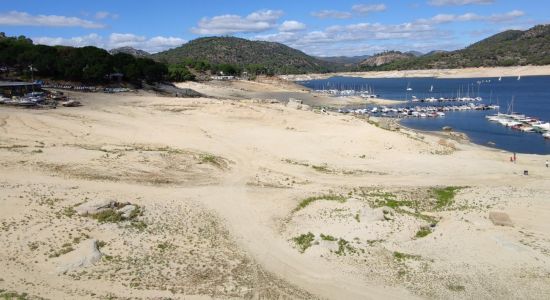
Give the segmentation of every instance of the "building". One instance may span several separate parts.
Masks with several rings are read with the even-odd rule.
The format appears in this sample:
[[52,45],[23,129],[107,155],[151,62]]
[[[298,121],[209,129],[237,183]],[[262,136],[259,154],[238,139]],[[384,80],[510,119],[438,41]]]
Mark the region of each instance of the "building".
[[28,93],[35,91],[41,91],[41,85],[37,83],[21,82],[0,81],[0,95],[7,97],[18,96],[22,96]]

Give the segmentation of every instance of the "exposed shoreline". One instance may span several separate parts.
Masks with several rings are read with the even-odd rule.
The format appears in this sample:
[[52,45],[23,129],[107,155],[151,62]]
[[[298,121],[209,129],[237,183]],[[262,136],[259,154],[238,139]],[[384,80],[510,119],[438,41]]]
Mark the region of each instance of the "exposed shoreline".
[[[70,93],[83,107],[37,110],[6,107],[0,108],[0,206],[0,264],[3,268],[0,289],[53,299],[76,298],[155,298],[204,299],[214,297],[228,299],[311,299],[518,298],[549,299],[548,275],[550,271],[550,201],[550,171],[543,163],[549,156],[522,154],[516,163],[509,163],[509,154],[437,133],[427,133],[404,127],[393,132],[363,118],[269,100],[274,96],[307,95],[312,103],[330,101],[283,80],[276,83],[238,81],[234,82],[184,83],[177,86],[196,89],[211,98],[162,97],[145,91],[130,94]],[[132,219],[101,222],[95,217],[75,213],[76,207],[96,201],[114,200],[139,206],[141,212]],[[103,257],[87,266],[73,264],[87,239],[97,240]],[[492,212],[506,213],[512,225],[497,226],[489,217]],[[438,192],[454,193],[441,201]],[[60,267],[71,267],[66,273],[58,271]]]
[[341,72],[321,74],[287,75],[282,75],[278,77],[292,81],[302,81],[320,79],[325,79],[336,76],[343,76],[369,78],[393,78],[416,77],[456,78],[488,78],[497,77],[534,76],[541,76],[550,75],[550,65],[544,66],[525,66],[503,67],[488,67],[474,68],[452,69],[409,70],[395,71],[350,72]]

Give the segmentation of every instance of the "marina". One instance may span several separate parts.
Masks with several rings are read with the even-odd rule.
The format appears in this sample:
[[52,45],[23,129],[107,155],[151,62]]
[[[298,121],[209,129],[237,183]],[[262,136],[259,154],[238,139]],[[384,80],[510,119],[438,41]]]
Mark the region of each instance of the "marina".
[[373,115],[385,117],[405,118],[410,117],[422,118],[437,117],[444,117],[446,112],[461,111],[484,110],[492,110],[500,108],[496,105],[485,105],[469,103],[470,104],[458,105],[425,106],[413,106],[415,107],[405,106],[392,107],[384,106],[376,106],[367,108],[347,109],[348,108],[339,109],[338,112],[345,114]]
[[[368,105],[340,108],[341,113],[364,114],[395,118],[399,118],[399,123],[410,128],[425,131],[438,131],[447,126],[468,135],[471,141],[477,144],[520,153],[550,154],[550,134],[546,125],[550,120],[550,92],[547,88],[550,84],[550,76],[534,76],[510,77],[501,76],[490,78],[380,78],[334,77],[326,79],[297,82],[314,90],[323,90],[323,87],[341,87],[349,91],[355,87],[359,90],[375,90],[379,98],[406,101],[402,104],[373,107]],[[342,97],[338,93],[334,93],[338,97]]]

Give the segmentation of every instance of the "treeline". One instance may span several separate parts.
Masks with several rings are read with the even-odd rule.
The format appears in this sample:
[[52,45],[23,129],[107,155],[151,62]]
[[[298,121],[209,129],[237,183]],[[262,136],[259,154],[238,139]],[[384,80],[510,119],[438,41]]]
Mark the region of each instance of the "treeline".
[[274,76],[276,73],[274,69],[261,64],[249,64],[242,66],[237,64],[223,63],[217,64],[209,62],[203,59],[183,58],[180,63],[170,65],[169,70],[177,70],[181,74],[183,78],[187,78],[187,80],[194,80],[194,78],[189,70],[190,69],[200,73],[220,74],[238,76],[246,72],[248,76],[263,75]]
[[137,58],[125,53],[111,54],[105,50],[91,46],[79,48],[60,46],[35,45],[32,41],[24,36],[16,37],[6,37],[4,33],[0,33],[0,66],[13,72],[20,77],[31,78],[31,65],[35,78],[50,78],[56,80],[63,80],[97,84],[109,82],[113,74],[119,73],[123,74],[122,80],[131,83],[140,84],[142,80],[149,82],[159,82],[170,78],[167,66],[148,58]]

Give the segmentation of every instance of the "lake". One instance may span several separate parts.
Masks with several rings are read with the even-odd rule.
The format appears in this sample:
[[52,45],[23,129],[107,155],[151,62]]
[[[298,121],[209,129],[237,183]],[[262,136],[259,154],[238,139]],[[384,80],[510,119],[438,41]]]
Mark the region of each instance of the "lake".
[[[500,104],[500,112],[505,113],[509,110],[545,121],[550,121],[550,76],[528,76],[520,79],[516,77],[489,78],[446,79],[442,78],[378,78],[336,77],[318,80],[302,81],[298,83],[309,88],[317,90],[329,89],[350,90],[371,90],[381,98],[397,100],[409,100],[414,96],[419,98],[434,97],[456,97],[458,93],[462,96],[482,97],[484,104]],[[419,130],[440,131],[443,126],[449,126],[458,131],[466,133],[474,143],[486,146],[490,143],[495,143],[493,147],[512,152],[538,154],[550,154],[550,140],[546,140],[539,134],[516,131],[486,120],[485,115],[497,113],[490,111],[474,111],[446,112],[446,116],[442,118],[406,118],[400,121],[402,125]],[[406,105],[415,106],[421,104],[412,102]],[[413,91],[407,91],[408,87]]]

